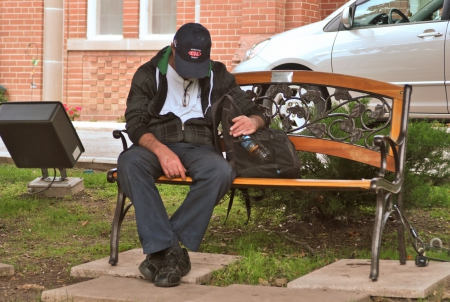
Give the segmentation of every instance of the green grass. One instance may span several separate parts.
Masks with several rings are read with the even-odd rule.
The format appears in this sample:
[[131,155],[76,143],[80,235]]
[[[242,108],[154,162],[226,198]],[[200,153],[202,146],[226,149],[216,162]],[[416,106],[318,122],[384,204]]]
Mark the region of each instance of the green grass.
[[232,264],[222,270],[214,272],[212,284],[220,286],[225,286],[233,284],[250,284],[255,285],[271,281],[269,280],[285,279],[289,281],[306,274],[329,263],[329,257],[315,256],[310,256],[291,245],[286,245],[281,237],[273,236],[269,236],[264,232],[256,232],[240,237],[232,243],[231,251],[242,257],[240,261]]
[[[72,196],[64,198],[51,198],[27,193],[27,183],[40,176],[40,169],[19,169],[9,165],[1,165],[0,170],[0,230],[7,234],[9,239],[0,253],[2,259],[8,258],[7,262],[20,267],[19,260],[24,253],[32,257],[57,258],[62,259],[71,265],[76,265],[84,262],[103,257],[109,253],[110,216],[113,210],[116,193],[115,185],[106,183],[105,173],[84,174],[82,170],[68,170],[68,177],[80,177],[84,179],[85,192],[83,196],[85,200],[81,201]],[[139,246],[134,231],[129,231],[124,227],[125,235],[123,239],[125,246],[134,247]],[[97,212],[97,208],[105,209],[105,213]]]

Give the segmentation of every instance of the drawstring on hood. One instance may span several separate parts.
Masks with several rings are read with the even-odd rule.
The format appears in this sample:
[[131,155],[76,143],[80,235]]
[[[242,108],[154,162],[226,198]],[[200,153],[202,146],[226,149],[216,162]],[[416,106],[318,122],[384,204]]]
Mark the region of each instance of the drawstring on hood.
[[156,76],[155,74],[156,78],[156,85],[158,91],[159,88],[159,69],[160,68],[156,67]]
[[210,70],[210,88],[208,98],[208,105],[204,112],[204,115],[206,115],[206,113],[211,106],[211,95],[213,87],[213,82],[214,74],[212,70]]

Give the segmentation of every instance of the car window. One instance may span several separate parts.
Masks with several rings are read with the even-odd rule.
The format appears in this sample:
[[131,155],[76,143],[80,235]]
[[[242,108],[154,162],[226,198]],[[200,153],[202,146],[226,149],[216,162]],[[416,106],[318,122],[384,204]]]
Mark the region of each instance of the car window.
[[444,0],[435,0],[433,1],[429,1],[424,5],[416,12],[409,18],[411,23],[412,22],[429,21],[441,20],[443,12],[443,8]]
[[401,0],[397,1],[387,0],[371,0],[367,1],[361,1],[359,5],[357,4],[354,10],[354,14],[352,27],[359,27],[385,25],[394,25],[403,23],[416,22],[436,21],[441,20],[444,0]]

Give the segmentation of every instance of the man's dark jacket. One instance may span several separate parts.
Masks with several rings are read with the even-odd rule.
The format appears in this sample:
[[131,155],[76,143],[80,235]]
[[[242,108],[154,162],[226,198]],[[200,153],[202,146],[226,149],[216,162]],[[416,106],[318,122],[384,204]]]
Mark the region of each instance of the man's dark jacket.
[[197,144],[206,144],[213,145],[214,141],[211,116],[211,105],[216,102],[225,94],[230,95],[241,110],[247,116],[256,115],[265,120],[263,114],[256,104],[249,99],[246,93],[236,84],[234,76],[227,71],[224,64],[211,60],[209,76],[199,79],[201,90],[201,101],[204,118],[189,119],[183,125],[180,118],[173,113],[162,115],[158,114],[163,107],[166,98],[168,86],[166,75],[168,67],[168,61],[172,51],[169,46],[161,50],[148,62],[138,68],[132,80],[131,86],[127,101],[126,118],[126,129],[131,141],[137,145],[144,134],[151,133],[162,143],[181,142],[187,142]]

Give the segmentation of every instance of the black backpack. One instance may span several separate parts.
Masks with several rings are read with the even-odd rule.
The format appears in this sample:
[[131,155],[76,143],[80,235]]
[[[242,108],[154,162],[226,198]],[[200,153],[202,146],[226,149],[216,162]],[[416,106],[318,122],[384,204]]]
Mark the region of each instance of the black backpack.
[[[284,131],[275,129],[267,128],[259,130],[253,134],[243,137],[234,137],[229,134],[229,130],[232,125],[232,119],[243,114],[228,94],[212,105],[212,117],[215,136],[215,144],[217,149],[222,152],[221,148],[220,137],[224,138],[223,139],[226,151],[226,158],[234,169],[238,177],[261,178],[300,178],[300,163],[297,151],[292,143]],[[262,164],[258,154],[250,153],[244,146],[251,141],[260,148],[266,151],[270,154],[269,159],[265,158]],[[247,189],[240,189],[243,193],[247,208],[247,217],[250,218],[250,196]],[[232,205],[235,192],[233,187],[231,194],[227,217]],[[221,122],[222,124],[222,131],[221,136],[217,130]],[[252,198],[260,201],[262,196]]]

